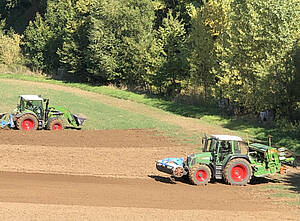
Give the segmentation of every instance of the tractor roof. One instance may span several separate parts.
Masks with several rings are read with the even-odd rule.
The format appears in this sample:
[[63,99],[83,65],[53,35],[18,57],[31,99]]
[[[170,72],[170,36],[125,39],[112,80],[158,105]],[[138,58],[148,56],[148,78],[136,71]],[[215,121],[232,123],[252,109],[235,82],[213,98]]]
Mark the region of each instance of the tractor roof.
[[26,101],[34,101],[32,100],[39,101],[43,101],[43,98],[39,97],[41,96],[35,95],[20,95],[20,97],[24,99]]
[[211,138],[213,138],[223,141],[232,141],[230,140],[237,141],[242,141],[242,138],[238,137],[239,136],[225,135],[212,135]]

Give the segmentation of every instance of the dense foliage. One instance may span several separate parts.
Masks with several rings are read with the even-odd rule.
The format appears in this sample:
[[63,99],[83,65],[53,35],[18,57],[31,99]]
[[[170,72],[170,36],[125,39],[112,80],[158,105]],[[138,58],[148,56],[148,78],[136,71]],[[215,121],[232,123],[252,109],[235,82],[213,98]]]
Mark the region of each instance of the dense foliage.
[[11,31],[12,32],[5,31],[3,27],[6,25],[2,22],[0,25],[0,66],[4,65],[9,66],[14,65],[18,65],[22,64],[23,60],[22,58],[20,46],[21,42],[21,36]]
[[[228,99],[237,113],[255,113],[266,110],[274,110],[279,117],[287,115],[294,119],[300,107],[300,0],[289,0],[283,1],[269,0],[127,0],[7,0],[0,2],[0,13],[7,24],[2,28],[24,34],[23,40],[12,31],[8,31],[0,36],[0,40],[6,38],[11,45],[19,44],[28,66],[35,70],[40,70],[52,76],[79,82],[87,82],[98,85],[112,84],[161,94],[174,98],[180,93],[195,93],[207,100]],[[11,58],[6,56],[2,45],[1,63],[9,63]],[[10,53],[17,53],[19,49],[12,47]]]

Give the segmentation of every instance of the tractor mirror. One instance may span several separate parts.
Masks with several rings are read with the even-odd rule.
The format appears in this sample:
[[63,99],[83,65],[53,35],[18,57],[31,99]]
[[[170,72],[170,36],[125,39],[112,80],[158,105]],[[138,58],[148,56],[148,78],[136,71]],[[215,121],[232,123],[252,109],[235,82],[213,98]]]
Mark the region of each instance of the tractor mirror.
[[207,140],[207,137],[205,132],[204,135],[202,138],[202,145],[204,142],[204,140]]

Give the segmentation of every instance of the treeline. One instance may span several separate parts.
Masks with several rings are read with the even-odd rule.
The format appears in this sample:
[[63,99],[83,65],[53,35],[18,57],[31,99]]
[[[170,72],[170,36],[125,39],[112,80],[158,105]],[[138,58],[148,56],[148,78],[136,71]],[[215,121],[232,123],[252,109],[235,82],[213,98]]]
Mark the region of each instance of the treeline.
[[[6,50],[13,50],[19,54],[18,44],[22,55],[22,62],[34,70],[40,70],[54,77],[60,77],[79,82],[87,82],[99,85],[112,84],[173,97],[178,94],[193,93],[208,101],[224,98],[228,99],[236,111],[242,113],[255,113],[266,110],[275,110],[278,116],[287,115],[295,118],[295,114],[300,108],[300,0],[207,0],[78,0],[8,0],[0,2],[0,13],[6,21],[2,26],[0,41],[11,42],[1,46],[0,63],[7,63]],[[17,14],[23,18],[21,23],[13,22]],[[20,35],[13,33],[12,28]],[[6,48],[11,45],[11,49]]]

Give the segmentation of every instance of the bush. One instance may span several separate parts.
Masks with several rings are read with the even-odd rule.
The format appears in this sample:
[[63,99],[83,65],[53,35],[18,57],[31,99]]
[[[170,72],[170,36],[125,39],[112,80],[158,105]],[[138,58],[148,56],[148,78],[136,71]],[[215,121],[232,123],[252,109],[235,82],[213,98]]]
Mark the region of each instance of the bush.
[[3,21],[0,25],[0,64],[5,65],[12,65],[21,64],[22,62],[21,47],[20,49],[21,41],[21,36],[12,32],[12,31],[5,33],[3,30],[4,25],[5,25]]

